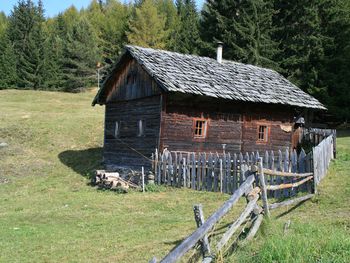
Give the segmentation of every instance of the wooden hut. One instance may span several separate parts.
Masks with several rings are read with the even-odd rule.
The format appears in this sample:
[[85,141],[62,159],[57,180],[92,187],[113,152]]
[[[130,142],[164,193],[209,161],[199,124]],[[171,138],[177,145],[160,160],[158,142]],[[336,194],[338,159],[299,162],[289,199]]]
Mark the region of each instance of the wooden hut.
[[273,70],[221,59],[222,48],[219,47],[218,58],[216,59],[133,46],[126,46],[125,50],[104,82],[92,104],[105,105],[105,127],[103,156],[105,164],[126,167],[151,166],[150,158],[155,149],[162,151],[165,147],[172,151],[191,152],[222,152],[223,150],[231,152],[242,152],[273,150],[295,146],[297,141],[295,120],[305,119],[305,126],[311,121],[312,111],[326,109],[320,102],[297,87]]

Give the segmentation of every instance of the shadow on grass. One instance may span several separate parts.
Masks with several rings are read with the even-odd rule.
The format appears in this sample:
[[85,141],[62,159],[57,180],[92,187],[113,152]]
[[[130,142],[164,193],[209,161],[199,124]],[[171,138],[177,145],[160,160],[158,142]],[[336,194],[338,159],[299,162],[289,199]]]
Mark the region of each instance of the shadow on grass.
[[69,150],[59,153],[58,157],[62,163],[84,177],[91,179],[92,176],[95,169],[102,168],[102,148],[97,146],[96,148],[92,148],[81,150]]
[[303,201],[302,201],[292,207],[286,211],[276,216],[277,219],[282,217],[288,214],[296,209],[303,204],[305,204],[303,203],[310,200],[305,200]]

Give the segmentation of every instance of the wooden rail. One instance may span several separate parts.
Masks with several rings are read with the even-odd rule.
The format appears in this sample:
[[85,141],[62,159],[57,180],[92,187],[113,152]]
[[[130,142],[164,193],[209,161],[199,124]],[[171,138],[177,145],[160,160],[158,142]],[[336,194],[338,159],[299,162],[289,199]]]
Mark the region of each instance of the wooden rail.
[[246,180],[228,200],[212,215],[210,217],[179,245],[166,256],[159,262],[165,263],[169,263],[178,261],[183,255],[197,244],[214,226],[221,218],[229,212],[232,207],[236,204],[240,197],[246,193],[249,188],[251,188],[254,181],[255,180],[254,175],[250,175]]
[[283,184],[277,185],[270,185],[266,187],[268,191],[269,190],[278,190],[290,188],[294,188],[297,187],[310,180],[313,179],[313,176],[308,176],[308,177],[304,179],[294,183]]
[[[156,154],[154,165],[158,183],[162,182],[169,185],[184,186],[199,190],[229,192],[234,191],[230,198],[213,214],[205,221],[201,205],[194,206],[194,211],[197,229],[159,262],[168,263],[177,262],[181,257],[198,243],[201,243],[203,262],[208,263],[212,262],[214,257],[207,233],[224,217],[244,194],[247,200],[247,205],[238,218],[233,221],[221,238],[216,246],[216,252],[222,251],[232,236],[236,233],[243,223],[253,217],[251,227],[243,243],[251,240],[257,232],[263,220],[263,215],[269,217],[270,211],[277,208],[296,204],[311,199],[317,191],[317,183],[325,176],[330,161],[333,157],[333,136],[329,136],[313,149],[313,159],[314,173],[310,172],[312,166],[304,151],[298,156],[294,150],[290,159],[288,149],[285,153],[285,157],[283,160],[281,151],[279,151],[278,164],[278,171],[275,170],[274,154],[266,152],[264,158],[259,157],[259,153],[253,154],[250,159],[249,154],[245,160],[242,154],[231,158],[230,153],[221,157],[210,154],[208,160],[205,153],[196,160],[194,153],[188,153],[187,159],[175,153],[174,164],[170,153],[163,153],[160,157]],[[283,191],[291,188],[291,193],[295,195],[296,188],[301,189],[303,185],[312,180],[314,181],[314,193],[310,187],[303,187],[308,190],[309,194],[269,205],[268,200],[269,193]],[[259,196],[262,198],[263,208],[258,205]],[[156,263],[156,257],[149,262]]]
[[306,177],[311,176],[314,174],[312,173],[297,173],[281,172],[264,168],[264,174],[276,176],[289,177],[296,177],[294,178],[302,177]]

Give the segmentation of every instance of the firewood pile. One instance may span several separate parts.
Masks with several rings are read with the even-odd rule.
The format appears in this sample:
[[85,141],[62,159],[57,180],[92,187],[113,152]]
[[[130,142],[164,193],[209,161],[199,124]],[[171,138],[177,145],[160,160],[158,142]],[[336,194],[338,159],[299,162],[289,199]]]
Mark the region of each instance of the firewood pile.
[[92,180],[92,183],[100,188],[114,190],[121,189],[125,191],[129,190],[131,188],[135,189],[140,187],[138,185],[134,183],[129,180],[122,178],[118,172],[108,172],[104,170],[96,170],[95,175]]

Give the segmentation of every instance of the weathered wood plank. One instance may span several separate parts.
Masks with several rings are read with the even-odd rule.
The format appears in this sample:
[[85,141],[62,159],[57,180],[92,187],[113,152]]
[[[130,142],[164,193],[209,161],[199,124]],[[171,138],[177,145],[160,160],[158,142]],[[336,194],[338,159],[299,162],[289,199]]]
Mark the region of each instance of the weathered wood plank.
[[313,176],[308,176],[310,177],[306,177],[306,178],[294,183],[286,183],[278,185],[273,185],[267,186],[267,189],[270,190],[276,190],[287,189],[297,187],[310,180],[313,179]]
[[[199,205],[194,205],[193,211],[194,209],[194,215],[197,226],[197,228],[201,227],[204,223],[205,222],[204,217],[203,208],[201,204],[197,204]],[[203,258],[211,254],[210,243],[209,245],[208,235],[206,234],[200,241],[201,245],[201,249],[203,257]]]
[[281,207],[286,206],[297,203],[307,200],[313,197],[315,195],[313,194],[309,194],[301,197],[288,200],[285,200],[287,201],[271,204],[269,205],[269,209],[273,210],[274,209]]
[[161,262],[166,263],[170,263],[175,262],[178,260],[200,240],[206,235],[221,218],[229,212],[233,205],[235,205],[239,199],[252,184],[254,180],[254,176],[253,175],[247,178],[247,179],[233,195],[212,215],[195,231],[189,236],[179,245],[174,249],[166,256],[165,256]]
[[247,218],[250,215],[254,208],[257,203],[258,198],[259,200],[259,196],[258,194],[251,200],[250,200],[244,210],[238,218],[229,228],[224,234],[221,239],[218,243],[217,246],[217,250],[220,251],[227,243],[232,236],[238,229],[241,225]]
[[263,166],[263,162],[261,157],[258,166],[259,182],[261,189],[262,198],[263,204],[264,212],[267,217],[270,217],[270,214],[268,205],[267,192],[267,188],[265,184],[264,171]]
[[264,174],[272,175],[276,176],[289,177],[299,177],[299,178],[311,176],[314,174],[312,173],[294,173],[284,172],[280,172],[264,168]]

